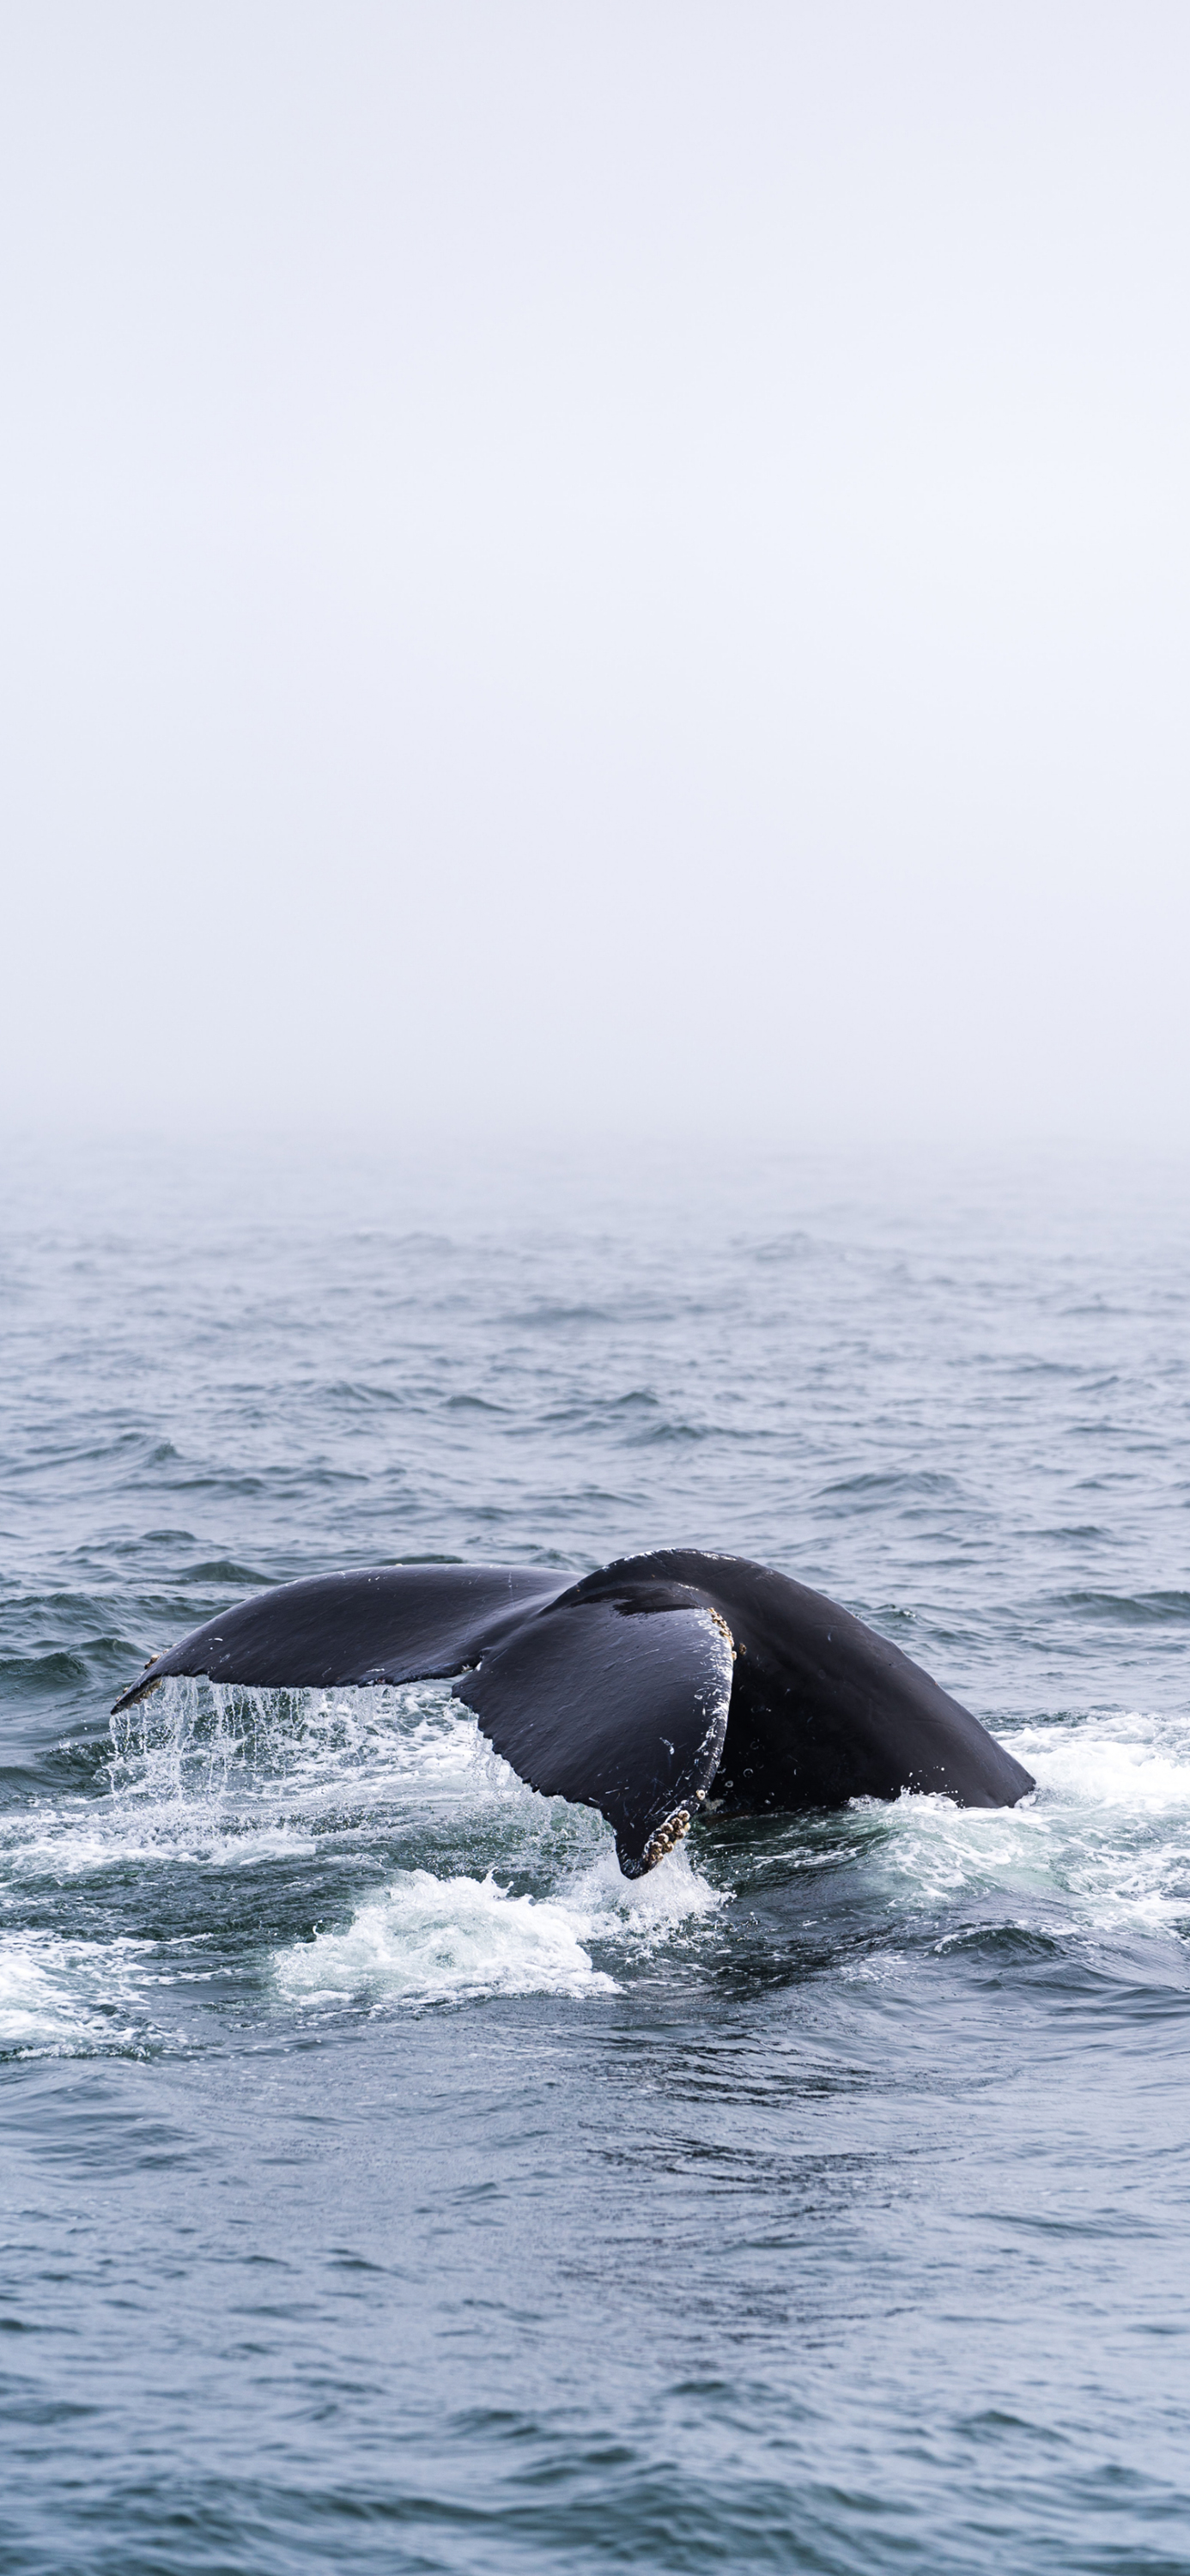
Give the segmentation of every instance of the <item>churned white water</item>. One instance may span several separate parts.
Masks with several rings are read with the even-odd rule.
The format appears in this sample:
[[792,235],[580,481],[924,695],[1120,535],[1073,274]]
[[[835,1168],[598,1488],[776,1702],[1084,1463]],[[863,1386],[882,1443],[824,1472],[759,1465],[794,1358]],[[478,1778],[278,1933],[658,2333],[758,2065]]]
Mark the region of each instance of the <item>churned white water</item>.
[[888,1811],[882,1863],[901,1903],[950,1905],[958,1898],[1001,1893],[1053,1904],[1049,1919],[1060,1927],[1107,1931],[1135,1928],[1190,1942],[1190,1728],[1184,1719],[1147,1717],[1135,1712],[1087,1716],[1063,1728],[1006,1730],[1004,1740],[1037,1779],[1036,1791],[1017,1808],[1003,1811],[959,1810],[945,1800],[904,1796]]
[[348,2000],[454,2001],[493,1995],[566,1994],[615,1991],[615,1980],[594,1969],[581,1937],[590,1927],[558,1903],[510,1893],[488,1874],[482,1881],[461,1877],[443,1880],[420,1868],[406,1873],[358,1909],[346,1931],[317,1933],[309,1943],[290,1946],[275,1959],[276,1982],[283,1996],[311,2004]]
[[63,1938],[49,1932],[10,1932],[0,1927],[0,2053],[85,2055],[135,2051],[151,2036],[148,1965],[157,1945],[125,1937],[107,1942]]

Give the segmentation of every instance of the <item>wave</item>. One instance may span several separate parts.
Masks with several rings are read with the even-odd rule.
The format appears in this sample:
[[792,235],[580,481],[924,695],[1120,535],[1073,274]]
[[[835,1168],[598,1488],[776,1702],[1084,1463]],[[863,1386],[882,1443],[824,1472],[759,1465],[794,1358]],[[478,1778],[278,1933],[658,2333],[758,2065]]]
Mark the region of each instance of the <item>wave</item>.
[[1130,1595],[1090,1589],[1080,1589],[1050,1596],[1046,1606],[1051,1609],[1076,1613],[1080,1621],[1088,1619],[1132,1625],[1169,1622],[1184,1626],[1190,1618],[1190,1592],[1178,1589],[1158,1590]]
[[65,1687],[77,1685],[88,1680],[88,1665],[81,1655],[69,1648],[59,1648],[40,1655],[0,1658],[0,1698],[13,1698],[19,1705],[28,1699],[59,1696]]
[[275,1578],[244,1566],[230,1558],[215,1558],[179,1569],[177,1580],[187,1582],[251,1585],[262,1588],[268,1586]]

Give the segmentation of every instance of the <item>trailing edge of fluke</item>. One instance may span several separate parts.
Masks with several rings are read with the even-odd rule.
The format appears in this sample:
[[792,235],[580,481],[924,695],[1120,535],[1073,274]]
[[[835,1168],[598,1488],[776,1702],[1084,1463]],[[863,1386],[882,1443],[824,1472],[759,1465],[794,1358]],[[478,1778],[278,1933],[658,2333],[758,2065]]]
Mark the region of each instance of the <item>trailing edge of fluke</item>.
[[616,1563],[573,1583],[543,1570],[434,1564],[383,1566],[287,1583],[227,1610],[154,1659],[115,1706],[123,1711],[173,1674],[268,1688],[341,1687],[448,1677],[494,1747],[533,1789],[596,1807],[613,1827],[622,1871],[635,1879],[670,1851],[699,1814],[749,1814],[832,1807],[859,1795],[888,1800],[907,1790],[940,1793],[965,1806],[1012,1806],[1035,1786],[1031,1776],[921,1668],[838,1605],[779,1573],[739,1558],[667,1549]]

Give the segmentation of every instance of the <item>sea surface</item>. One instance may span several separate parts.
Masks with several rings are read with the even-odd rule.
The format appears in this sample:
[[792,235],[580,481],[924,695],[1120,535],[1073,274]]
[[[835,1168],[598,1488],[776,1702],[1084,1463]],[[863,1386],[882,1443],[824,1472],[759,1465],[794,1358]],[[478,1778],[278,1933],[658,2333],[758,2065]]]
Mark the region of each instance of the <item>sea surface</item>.
[[[296,2576],[296,2570],[535,2576],[603,2570],[820,2570],[823,2576],[1172,2576],[1190,2568],[1190,1190],[1184,1165],[1115,1160],[469,1149],[230,1143],[8,1147],[2,1181],[0,2012],[0,2567],[16,2576]],[[263,1584],[363,1562],[452,1559],[584,1568],[663,1542],[752,1555],[834,1595],[925,1664],[1036,1773],[1037,1793],[1015,1812],[964,1813],[930,1797],[732,1826],[704,1824],[651,1877],[627,1885],[599,1817],[523,1789],[447,1689],[249,1695],[176,1682],[115,1722],[108,1709],[150,1653]]]

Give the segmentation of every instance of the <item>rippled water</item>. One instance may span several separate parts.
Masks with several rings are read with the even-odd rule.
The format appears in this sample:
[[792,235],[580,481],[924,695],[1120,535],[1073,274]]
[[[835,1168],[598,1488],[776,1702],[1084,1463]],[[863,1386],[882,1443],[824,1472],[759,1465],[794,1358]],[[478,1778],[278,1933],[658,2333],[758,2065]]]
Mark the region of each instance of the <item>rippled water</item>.
[[[16,2571],[569,2570],[1184,2571],[1190,2563],[1185,2254],[1190,2114],[1190,1225],[1184,1172],[1054,1162],[982,1170],[787,1158],[580,1159],[143,1149],[10,1156],[5,1169],[0,2037],[7,2244],[0,2309],[4,2449],[0,2566]],[[178,1682],[110,1724],[109,1703],[150,1651],[262,1583],[354,1562],[433,1555],[584,1567],[665,1541],[753,1554],[835,1594],[929,1666],[1024,1758],[1040,1785],[1020,1810],[965,1814],[920,1797],[818,1817],[703,1827],[647,1880],[627,1885],[600,1819],[524,1790],[445,1688],[267,1695]]]

